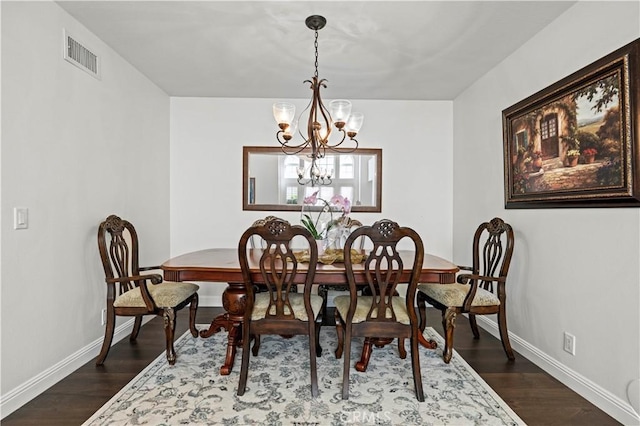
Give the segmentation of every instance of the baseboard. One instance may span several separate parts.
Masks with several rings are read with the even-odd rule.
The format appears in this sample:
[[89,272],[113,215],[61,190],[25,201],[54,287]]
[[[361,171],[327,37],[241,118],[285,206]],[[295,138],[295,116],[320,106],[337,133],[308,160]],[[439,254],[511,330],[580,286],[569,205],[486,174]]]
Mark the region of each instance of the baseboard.
[[200,295],[199,298],[199,307],[221,307],[223,306],[222,301],[222,296],[204,296]]
[[[102,346],[103,338],[100,337],[56,364],[40,373],[24,383],[3,395],[0,395],[0,419],[4,418],[27,403],[58,382],[88,362],[96,358]],[[134,319],[131,318],[119,326],[114,330],[114,335],[112,345],[118,342],[129,335],[133,326]],[[146,316],[143,320],[143,325],[155,317],[155,316]]]
[[[640,425],[640,416],[629,403],[614,395],[605,389],[569,368],[511,332],[509,332],[509,339],[514,350],[532,362],[575,392],[624,425]],[[499,330],[496,323],[482,316],[476,316],[478,325],[498,339],[500,339]]]

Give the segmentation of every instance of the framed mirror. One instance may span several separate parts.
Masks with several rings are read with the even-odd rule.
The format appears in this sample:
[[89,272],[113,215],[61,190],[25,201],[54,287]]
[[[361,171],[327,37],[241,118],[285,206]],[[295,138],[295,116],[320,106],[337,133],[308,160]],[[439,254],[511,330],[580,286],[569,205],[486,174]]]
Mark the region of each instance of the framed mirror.
[[304,198],[319,189],[321,198],[328,200],[334,195],[340,194],[352,201],[351,212],[381,212],[382,156],[382,149],[357,149],[353,151],[339,150],[335,152],[329,152],[321,159],[317,160],[318,167],[325,173],[331,173],[331,184],[319,186],[304,185],[298,184],[298,169],[303,168],[307,177],[310,164],[309,150],[304,150],[296,155],[286,155],[279,147],[245,146],[243,150],[243,210],[280,211],[300,211]]

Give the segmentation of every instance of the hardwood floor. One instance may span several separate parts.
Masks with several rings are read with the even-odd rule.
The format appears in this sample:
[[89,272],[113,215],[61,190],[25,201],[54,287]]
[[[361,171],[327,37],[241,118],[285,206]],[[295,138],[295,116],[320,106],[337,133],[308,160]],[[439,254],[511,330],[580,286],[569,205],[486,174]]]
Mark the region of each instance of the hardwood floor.
[[[454,348],[528,425],[618,425],[619,423],[517,353],[515,362],[508,362],[499,340],[481,329],[481,339],[474,341],[466,320],[457,323]],[[94,361],[88,363],[9,416],[2,420],[2,426],[21,425],[80,425],[124,386],[164,350],[164,334],[161,319],[156,318],[143,327],[136,343],[131,344],[127,337],[112,347],[103,367],[96,367]],[[222,312],[222,308],[202,308],[198,310],[197,323],[209,323],[214,316]],[[442,334],[440,313],[434,309],[428,309],[428,324]],[[181,310],[178,315],[177,336],[182,335],[188,328],[188,310]],[[238,368],[240,360],[237,359],[234,368]],[[333,312],[329,311],[329,318],[333,318]],[[371,359],[375,359],[375,350]]]

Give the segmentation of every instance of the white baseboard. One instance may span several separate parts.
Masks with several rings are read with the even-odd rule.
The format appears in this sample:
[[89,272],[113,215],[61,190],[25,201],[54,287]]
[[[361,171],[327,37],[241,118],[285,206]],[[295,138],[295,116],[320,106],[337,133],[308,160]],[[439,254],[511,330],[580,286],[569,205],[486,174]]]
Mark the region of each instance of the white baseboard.
[[[509,337],[512,348],[575,392],[624,425],[640,425],[640,416],[629,403],[619,398],[600,386],[574,371],[509,331]],[[498,339],[500,339],[499,330],[496,323],[482,316],[476,316],[478,325]]]
[[[102,336],[56,364],[3,395],[0,395],[0,419],[4,418],[79,368],[96,357],[99,353],[103,340]],[[131,318],[119,326],[114,330],[114,335],[112,345],[118,342],[129,335],[133,326],[134,319]],[[153,316],[146,316],[143,320],[143,325],[155,317]]]

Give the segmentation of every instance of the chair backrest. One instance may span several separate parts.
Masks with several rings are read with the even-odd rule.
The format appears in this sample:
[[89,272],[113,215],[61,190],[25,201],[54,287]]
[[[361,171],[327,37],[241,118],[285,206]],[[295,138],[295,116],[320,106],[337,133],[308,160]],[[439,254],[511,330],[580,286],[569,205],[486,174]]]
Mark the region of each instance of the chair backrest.
[[[139,275],[138,246],[138,238],[134,226],[129,222],[115,215],[110,215],[99,225],[98,232],[98,245],[106,279],[121,278]],[[121,294],[135,287],[137,283],[130,281],[124,281],[120,283],[119,292]]]
[[[498,288],[503,288],[508,273],[513,252],[514,242],[514,234],[511,226],[501,219],[496,217],[490,221],[482,223],[477,229],[474,235],[473,246],[473,263],[472,270],[473,274],[495,278],[498,283]],[[493,281],[480,281],[479,286],[489,291],[493,291]]]
[[[419,235],[411,228],[399,226],[396,222],[385,219],[376,222],[371,226],[363,226],[355,230],[349,237],[345,245],[345,267],[350,289],[351,307],[346,319],[348,324],[351,320],[355,311],[357,288],[355,279],[351,257],[348,253],[357,239],[363,237],[370,240],[373,244],[373,248],[365,260],[364,265],[366,284],[372,297],[372,302],[367,315],[367,321],[384,322],[397,322],[397,316],[392,303],[392,298],[396,291],[398,284],[407,283],[406,308],[412,322],[417,321],[414,306],[414,300],[419,278],[423,263],[424,255],[423,243]],[[413,264],[405,265],[397,249],[398,242],[406,238],[411,241],[414,247],[414,255]]]
[[[257,235],[253,235],[249,240],[249,244],[251,248],[265,248],[265,241]],[[274,219],[279,219],[278,217],[270,215],[265,217],[266,218],[256,220],[252,225],[253,227],[258,226],[264,225],[265,223]]]
[[[238,248],[239,259],[247,294],[247,311],[251,312],[254,300],[254,286],[259,285],[265,286],[269,295],[269,303],[266,318],[271,319],[295,319],[294,312],[288,295],[295,292],[296,284],[302,283],[300,277],[296,276],[298,271],[298,263],[291,246],[292,240],[299,235],[307,241],[309,253],[309,265],[304,284],[305,300],[308,300],[315,275],[315,267],[317,263],[318,253],[317,245],[310,232],[305,228],[298,225],[292,226],[289,222],[282,219],[275,218],[251,227],[244,232],[240,240]],[[252,236],[257,236],[264,240],[265,248],[261,250],[260,259],[253,256],[249,260],[248,243]],[[308,318],[313,318],[311,306],[306,303]]]

